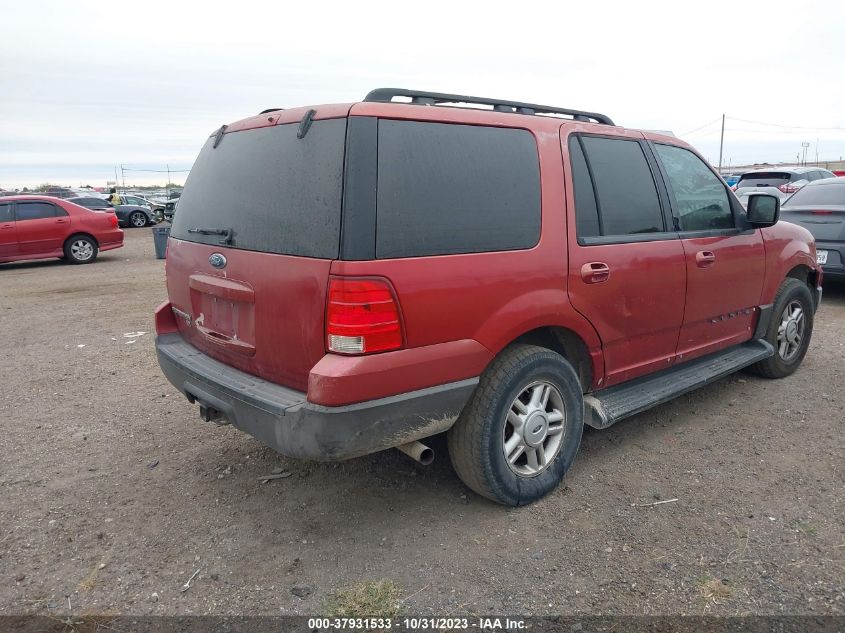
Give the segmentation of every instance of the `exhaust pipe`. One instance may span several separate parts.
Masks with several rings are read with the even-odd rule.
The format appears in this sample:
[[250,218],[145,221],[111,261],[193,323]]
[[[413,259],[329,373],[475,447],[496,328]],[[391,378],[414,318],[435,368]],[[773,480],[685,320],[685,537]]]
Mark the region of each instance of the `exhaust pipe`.
[[399,450],[420,463],[427,466],[433,462],[434,458],[434,450],[418,441],[414,441],[409,443],[395,447]]

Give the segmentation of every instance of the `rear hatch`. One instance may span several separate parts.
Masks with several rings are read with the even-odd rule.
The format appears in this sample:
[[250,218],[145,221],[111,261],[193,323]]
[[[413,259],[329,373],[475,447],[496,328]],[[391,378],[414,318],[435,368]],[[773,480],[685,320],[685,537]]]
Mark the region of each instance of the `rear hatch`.
[[747,204],[747,197],[752,194],[759,193],[763,193],[776,196],[782,199],[792,191],[785,191],[790,182],[796,180],[795,175],[788,172],[774,172],[762,172],[746,174],[741,177],[736,185],[736,194],[744,204]]
[[845,184],[814,184],[803,188],[793,195],[782,207],[780,219],[802,226],[812,233],[821,249],[825,245],[838,246],[840,250],[833,250],[824,255],[824,264],[838,266],[843,265],[840,254],[845,243]]
[[214,135],[206,142],[191,171],[174,218],[166,261],[168,294],[182,335],[194,346],[215,359],[262,378],[304,391],[310,369],[325,353],[324,318],[329,269],[339,250],[346,118],[315,120],[298,139],[299,122],[265,126]]

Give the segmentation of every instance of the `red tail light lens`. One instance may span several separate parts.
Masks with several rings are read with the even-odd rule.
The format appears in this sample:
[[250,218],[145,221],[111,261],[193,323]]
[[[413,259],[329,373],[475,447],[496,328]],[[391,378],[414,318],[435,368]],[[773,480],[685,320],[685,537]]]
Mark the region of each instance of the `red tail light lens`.
[[793,193],[799,190],[801,188],[789,183],[786,183],[779,186],[778,187],[779,190],[784,193]]
[[388,280],[371,279],[331,278],[329,285],[326,321],[327,347],[330,352],[345,354],[364,354],[399,349],[403,344],[402,328],[398,303]]
[[813,215],[833,215],[833,212],[829,210],[814,210],[810,212]]
[[118,227],[118,220],[116,215],[112,214],[111,214],[107,216],[109,220],[110,225],[114,228]]

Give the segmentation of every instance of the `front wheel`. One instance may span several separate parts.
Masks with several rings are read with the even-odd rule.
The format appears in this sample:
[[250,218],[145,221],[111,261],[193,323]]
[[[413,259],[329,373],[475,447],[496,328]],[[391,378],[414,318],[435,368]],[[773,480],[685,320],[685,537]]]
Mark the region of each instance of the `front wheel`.
[[528,504],[546,495],[557,486],[572,463],[579,446],[583,429],[583,404],[581,388],[575,371],[562,356],[545,348],[529,345],[514,345],[504,351],[484,373],[471,399],[448,434],[449,452],[454,469],[465,484],[479,494],[499,503],[515,506]]
[[128,221],[131,226],[137,228],[145,227],[148,221],[147,216],[143,212],[139,211],[133,211],[129,216]]
[[66,261],[73,264],[85,264],[93,262],[96,258],[98,251],[98,247],[95,241],[91,237],[83,235],[76,235],[68,239],[64,246],[64,252]]
[[775,347],[775,354],[771,357],[752,365],[749,369],[754,373],[767,378],[780,378],[788,376],[797,370],[807,352],[813,328],[814,316],[814,302],[809,289],[806,284],[797,279],[787,277],[781,285],[777,293],[773,307],[772,318],[764,339]]

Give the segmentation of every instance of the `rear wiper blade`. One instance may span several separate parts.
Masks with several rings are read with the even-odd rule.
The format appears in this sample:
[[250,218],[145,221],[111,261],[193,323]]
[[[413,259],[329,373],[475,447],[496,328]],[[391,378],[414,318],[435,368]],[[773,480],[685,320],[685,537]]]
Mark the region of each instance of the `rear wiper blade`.
[[188,233],[207,235],[220,235],[224,237],[218,242],[222,245],[227,245],[231,244],[233,233],[232,228],[221,229],[217,228],[195,227],[188,229]]

